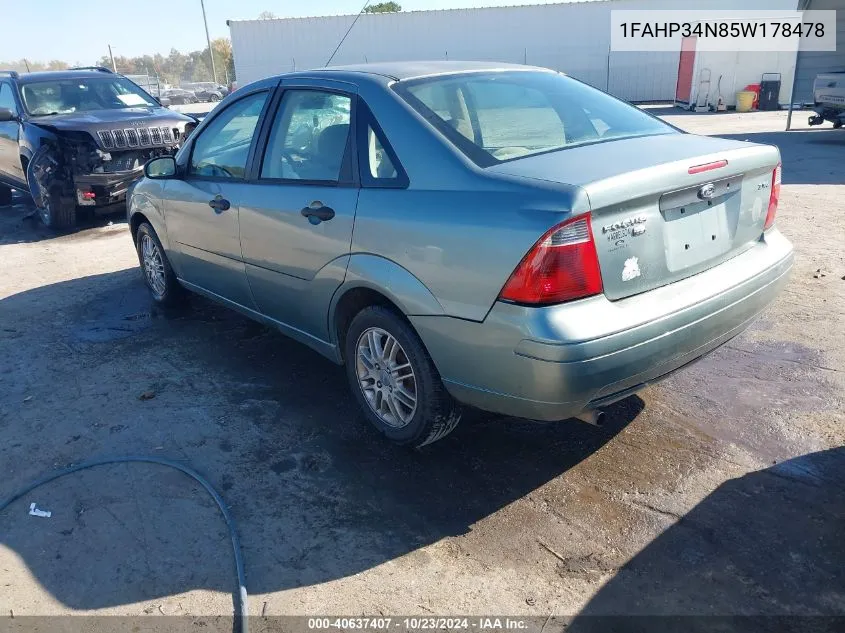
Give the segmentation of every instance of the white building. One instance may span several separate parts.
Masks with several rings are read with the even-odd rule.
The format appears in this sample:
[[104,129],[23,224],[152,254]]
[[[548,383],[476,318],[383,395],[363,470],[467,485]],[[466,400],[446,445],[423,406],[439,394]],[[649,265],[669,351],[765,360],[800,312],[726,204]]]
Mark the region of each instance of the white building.
[[[540,5],[371,14],[362,14],[332,60],[332,65],[367,62],[436,59],[484,60],[523,63],[557,69],[629,101],[672,101],[678,89],[679,52],[618,52],[610,50],[610,12],[614,9],[678,9],[690,6],[678,0],[599,0]],[[236,73],[240,85],[274,74],[324,66],[356,17],[355,15],[325,17],[229,21]],[[707,68],[712,79],[710,91],[715,92],[718,77],[722,77],[721,93],[729,106],[735,104],[735,92],[748,84],[759,83],[762,73],[781,73],[780,104],[789,103],[797,53],[768,53],[696,53],[693,67],[683,71],[693,76],[689,100],[696,101],[700,69]],[[794,10],[800,8],[832,8],[826,4],[845,4],[845,0],[743,0],[741,9]],[[696,3],[696,9],[727,10],[739,8],[736,0],[709,0]],[[845,22],[845,9],[839,13]]]

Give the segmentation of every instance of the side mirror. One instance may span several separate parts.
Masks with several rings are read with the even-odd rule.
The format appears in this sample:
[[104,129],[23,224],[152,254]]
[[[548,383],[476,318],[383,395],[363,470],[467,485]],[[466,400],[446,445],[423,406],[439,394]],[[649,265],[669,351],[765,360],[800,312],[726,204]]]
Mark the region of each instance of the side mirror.
[[144,167],[144,174],[147,178],[154,179],[165,179],[172,178],[176,175],[177,169],[175,159],[171,156],[162,156],[149,160]]
[[17,117],[10,109],[6,108],[0,108],[0,122],[16,121]]

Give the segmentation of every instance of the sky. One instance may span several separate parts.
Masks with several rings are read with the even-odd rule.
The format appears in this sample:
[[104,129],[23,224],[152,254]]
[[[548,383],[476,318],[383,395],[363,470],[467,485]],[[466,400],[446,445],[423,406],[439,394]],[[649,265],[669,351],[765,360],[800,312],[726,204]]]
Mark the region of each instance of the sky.
[[[0,62],[23,58],[40,61],[55,59],[86,65],[95,63],[101,56],[108,54],[108,44],[112,45],[115,56],[133,56],[158,53],[167,54],[172,47],[184,52],[206,48],[200,0],[144,0],[137,2],[121,0],[0,0],[0,14],[3,24],[0,40]],[[279,0],[205,0],[209,31],[212,38],[229,36],[226,19],[255,19],[263,11],[270,11],[278,17],[299,17],[359,13],[364,0],[311,0],[307,2],[283,2]],[[445,9],[468,7],[543,3],[548,0],[399,0],[404,10]]]

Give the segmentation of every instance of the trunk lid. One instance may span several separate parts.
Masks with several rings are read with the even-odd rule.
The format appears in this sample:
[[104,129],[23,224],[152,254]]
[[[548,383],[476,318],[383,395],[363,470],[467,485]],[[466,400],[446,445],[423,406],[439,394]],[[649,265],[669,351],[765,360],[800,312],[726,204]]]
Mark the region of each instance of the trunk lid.
[[[492,172],[563,183],[584,188],[590,201],[593,232],[600,265],[605,295],[612,300],[634,295],[699,273],[743,252],[760,239],[766,217],[772,182],[772,173],[779,161],[777,147],[685,134],[669,134],[605,142],[511,161],[488,168]],[[690,167],[727,162],[717,168],[690,174]]]

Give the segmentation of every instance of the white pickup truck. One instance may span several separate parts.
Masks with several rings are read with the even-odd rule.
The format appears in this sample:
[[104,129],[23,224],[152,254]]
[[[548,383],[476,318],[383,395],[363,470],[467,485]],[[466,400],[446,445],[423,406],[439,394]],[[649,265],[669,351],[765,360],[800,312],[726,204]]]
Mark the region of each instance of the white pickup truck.
[[813,89],[814,97],[814,109],[817,115],[809,117],[809,125],[819,125],[826,121],[831,121],[834,128],[839,128],[845,125],[845,71],[820,74],[816,76]]

